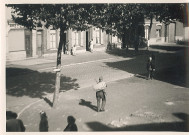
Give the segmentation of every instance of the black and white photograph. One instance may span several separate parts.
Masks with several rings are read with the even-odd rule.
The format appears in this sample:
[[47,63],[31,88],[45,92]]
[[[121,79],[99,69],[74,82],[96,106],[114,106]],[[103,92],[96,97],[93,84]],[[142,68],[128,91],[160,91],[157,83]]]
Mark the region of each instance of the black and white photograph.
[[189,132],[189,126],[189,33],[188,3],[39,3],[8,3],[4,4],[5,19],[1,20],[5,25],[5,31],[1,34],[5,40],[4,47],[5,64],[4,71],[5,87],[3,96],[5,100],[5,122],[6,132],[106,132]]

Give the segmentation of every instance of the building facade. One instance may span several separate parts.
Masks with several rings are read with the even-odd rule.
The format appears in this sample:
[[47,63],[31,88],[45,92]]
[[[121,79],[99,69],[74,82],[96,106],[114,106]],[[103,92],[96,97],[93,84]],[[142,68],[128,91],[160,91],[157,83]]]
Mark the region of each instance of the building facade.
[[164,24],[157,21],[153,20],[152,29],[151,27],[151,32],[149,31],[150,27],[150,22],[149,20],[145,20],[145,22],[139,25],[143,26],[144,36],[147,40],[150,35],[150,44],[163,43],[174,43],[178,40],[186,40],[184,36],[185,35],[183,23],[176,21],[178,22],[171,23],[167,25]]
[[[59,45],[60,35],[60,30],[55,30],[51,28],[45,29],[47,28],[35,28],[37,29],[31,31],[15,23],[11,20],[7,20],[7,34],[6,32],[7,43],[6,52],[7,60],[17,60],[34,57],[40,57],[48,55],[56,55],[58,46]],[[100,28],[92,27],[85,31],[75,31],[71,29],[67,30],[62,37],[66,43],[69,41],[67,48],[69,52],[73,46],[76,46],[78,52],[82,52],[89,51],[89,42],[92,38],[93,40],[94,48],[97,47],[102,47],[106,48],[106,47],[109,42],[112,43],[119,43],[120,41],[117,36],[113,36],[109,34],[105,34],[107,33]]]
[[[45,28],[37,28],[31,31],[13,22],[11,18],[7,19],[6,43],[6,60],[19,60],[29,58],[33,58],[40,57],[48,55],[56,55],[59,42],[60,38],[60,30],[55,30],[51,27],[47,29]],[[65,43],[69,42],[67,48],[69,52],[73,46],[76,46],[78,52],[82,52],[89,51],[89,40],[93,39],[94,48],[102,47],[106,49],[109,43],[121,44],[121,40],[117,36],[113,36],[107,33],[101,29],[95,27],[91,27],[84,31],[75,31],[71,29],[67,30],[64,34],[62,38],[64,38]],[[186,34],[185,34],[188,29],[179,22],[172,23],[168,25],[158,22],[154,20],[152,25],[151,32],[149,32],[150,20],[145,20],[144,22],[139,24],[139,32],[141,36],[147,39],[150,35],[150,45],[161,43],[174,43],[178,40],[188,40]],[[131,38],[137,34],[133,31],[132,35],[130,34]],[[135,28],[132,29],[135,31]]]

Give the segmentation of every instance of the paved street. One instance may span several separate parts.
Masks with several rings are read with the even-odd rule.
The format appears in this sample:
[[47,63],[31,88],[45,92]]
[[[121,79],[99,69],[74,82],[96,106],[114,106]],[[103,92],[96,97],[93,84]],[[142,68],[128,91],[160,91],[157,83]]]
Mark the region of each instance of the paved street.
[[[76,122],[80,131],[117,131],[121,130],[128,131],[160,131],[185,131],[186,119],[189,112],[188,108],[189,102],[188,98],[189,94],[189,86],[187,81],[187,71],[184,66],[188,53],[184,53],[183,48],[185,47],[168,47],[164,45],[151,47],[150,53],[144,50],[140,50],[137,54],[132,50],[127,52],[123,50],[115,50],[107,53],[99,52],[78,54],[78,56],[62,56],[62,64],[61,91],[59,99],[59,104],[57,109],[52,109],[51,104],[55,81],[55,73],[52,71],[56,64],[54,57],[49,57],[45,58],[11,62],[7,63],[7,75],[6,79],[7,83],[7,95],[6,97],[7,109],[17,112],[19,116],[24,122],[27,131],[38,131],[39,115],[39,111],[42,110],[46,111],[49,117],[49,131],[62,131],[66,125],[66,117],[69,115],[73,115],[77,120]],[[92,86],[101,74],[108,85],[108,91],[106,111],[102,113],[97,113],[95,110],[96,104],[95,93],[92,89]],[[148,55],[153,52],[156,56],[156,64],[157,68],[156,75],[154,80],[146,80],[146,63]],[[154,128],[149,128],[152,124]],[[172,128],[174,126],[177,128]]]

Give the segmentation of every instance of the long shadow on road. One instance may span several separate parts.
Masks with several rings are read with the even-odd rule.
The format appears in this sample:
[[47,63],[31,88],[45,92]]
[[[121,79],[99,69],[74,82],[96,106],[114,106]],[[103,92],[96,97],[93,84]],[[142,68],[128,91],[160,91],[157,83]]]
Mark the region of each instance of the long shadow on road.
[[143,124],[133,125],[129,125],[122,127],[114,127],[110,125],[106,125],[102,123],[96,121],[92,122],[88,122],[87,125],[92,131],[172,131],[187,132],[189,131],[188,124],[188,118],[189,118],[188,114],[182,113],[176,113],[175,116],[181,119],[181,122],[171,122],[155,123]]
[[91,101],[87,101],[83,99],[81,99],[79,103],[79,105],[85,106],[90,108],[91,109],[95,111],[97,111],[97,107],[91,104],[93,103]]
[[168,51],[177,51],[182,49],[188,46],[166,46],[160,45],[162,46],[158,45],[151,45],[153,46],[149,46],[154,49],[158,49]]
[[[39,72],[28,69],[16,68],[7,68],[6,71],[6,94],[13,96],[19,97],[24,96],[28,96],[32,98],[44,98],[42,97],[50,93],[53,93],[55,89],[55,81],[56,75],[55,73],[47,72]],[[61,76],[60,87],[60,92],[65,91],[67,91],[73,89],[77,90],[77,89],[79,86],[80,85],[76,83],[77,79],[73,79],[69,77],[63,76]]]

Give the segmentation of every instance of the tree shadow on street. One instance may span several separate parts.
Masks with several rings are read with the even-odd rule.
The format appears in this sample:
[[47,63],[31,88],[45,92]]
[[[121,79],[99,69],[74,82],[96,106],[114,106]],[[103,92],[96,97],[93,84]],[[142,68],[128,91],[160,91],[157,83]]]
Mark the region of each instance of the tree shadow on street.
[[176,85],[183,87],[189,88],[189,77],[188,79],[189,74],[185,68],[184,66],[174,66],[176,67],[167,68],[159,71],[155,73],[154,78],[154,79],[159,80],[161,81],[170,83]]
[[189,118],[188,114],[182,113],[175,113],[177,114],[172,114],[174,115],[180,118],[181,118],[182,121],[180,122],[169,122],[155,123],[143,124],[133,125],[129,125],[122,127],[115,127],[110,124],[108,125],[102,124],[104,123],[96,122],[87,122],[87,126],[94,131],[172,131],[183,132],[187,132],[189,131],[188,126],[188,118]]
[[90,108],[91,109],[95,111],[97,111],[97,107],[93,105],[92,105],[91,101],[87,101],[83,99],[80,99],[79,105],[85,106]]
[[[121,50],[120,54],[118,51],[110,52],[108,53],[110,54],[123,57],[131,57],[129,58],[131,59],[114,62],[105,62],[106,65],[114,69],[118,70],[122,70],[135,75],[135,77],[146,79],[147,74],[147,70],[146,66],[147,64],[148,58],[151,54],[155,55],[155,65],[156,69],[154,77],[154,79],[169,83],[183,87],[185,87],[189,88],[189,70],[187,70],[189,65],[188,57],[188,53],[187,49],[186,49],[181,52],[175,53],[168,53],[163,52],[151,51],[148,52],[141,50],[138,51],[142,53],[139,53],[135,55],[137,57],[133,57],[132,53],[136,53],[134,51],[130,51],[130,53],[126,54],[128,52],[124,50]],[[145,54],[143,55],[140,54]]]
[[122,57],[126,58],[127,57],[134,57],[140,55],[149,54],[149,51],[148,50],[144,50],[136,51],[132,49],[133,50],[128,50],[116,48],[117,49],[109,50],[111,51],[106,51],[107,54],[108,52],[108,54]]
[[187,46],[168,46],[160,45],[162,46],[158,45],[153,45],[149,47],[153,49],[158,49],[168,51],[177,51],[181,50]]
[[[24,96],[28,96],[32,98],[42,98],[48,94],[51,93],[53,93],[55,89],[55,81],[56,75],[55,73],[47,72],[40,72],[28,69],[16,68],[6,68],[6,94],[13,96],[19,97]],[[69,77],[63,76],[61,76],[60,87],[60,92],[65,91],[67,91],[73,89],[77,89],[79,88],[79,84],[76,83],[77,79],[73,79]]]

